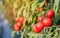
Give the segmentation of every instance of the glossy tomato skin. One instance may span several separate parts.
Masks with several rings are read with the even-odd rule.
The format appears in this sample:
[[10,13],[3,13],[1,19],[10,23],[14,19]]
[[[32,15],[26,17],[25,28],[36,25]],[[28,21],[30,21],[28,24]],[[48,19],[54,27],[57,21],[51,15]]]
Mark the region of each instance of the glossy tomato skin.
[[54,15],[54,11],[52,10],[48,10],[45,16],[49,18],[52,18]]
[[14,28],[15,31],[19,31],[20,29],[20,27],[15,24],[13,28]]
[[41,22],[36,24],[36,29],[39,31],[37,32],[41,32],[44,28],[43,22],[42,24]]
[[45,17],[41,16],[38,16],[37,18],[37,22],[41,22],[41,20]]
[[44,29],[44,25],[42,23],[38,23],[36,24],[32,27],[32,28],[35,33],[39,33],[40,32]]
[[52,24],[52,20],[49,18],[44,18],[42,21],[42,22],[45,26],[46,27],[50,27]]
[[38,31],[35,24],[34,26],[33,24],[32,29],[35,33],[38,33]]

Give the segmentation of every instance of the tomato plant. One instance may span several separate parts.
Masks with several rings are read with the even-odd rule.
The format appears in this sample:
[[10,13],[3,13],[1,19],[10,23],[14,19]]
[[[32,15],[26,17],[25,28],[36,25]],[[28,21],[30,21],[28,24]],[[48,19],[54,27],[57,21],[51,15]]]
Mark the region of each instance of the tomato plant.
[[[11,26],[14,26],[13,28],[14,28],[14,30],[19,31],[20,34],[21,34],[21,38],[41,38],[42,37],[42,38],[59,38],[60,36],[59,33],[57,29],[54,29],[54,28],[59,28],[59,26],[57,25],[57,22],[59,25],[60,17],[59,16],[60,16],[60,9],[59,8],[60,8],[60,0],[22,0],[22,1],[21,0],[13,0],[13,1],[12,0],[10,1],[9,0],[7,1],[7,0],[5,0],[5,1],[3,0],[4,1],[4,5],[5,5],[7,12],[6,12],[6,17],[8,17],[9,21],[11,21]],[[8,13],[11,13],[11,16],[8,15]],[[14,25],[13,24],[16,24],[16,26]],[[22,29],[20,27],[22,27]],[[20,29],[22,30],[20,31]],[[45,35],[46,37],[44,37]],[[13,18],[13,17],[15,17]],[[12,23],[14,23],[12,24]],[[42,31],[42,30],[44,30]],[[36,32],[34,33],[34,32]],[[40,33],[40,32],[42,32]],[[58,34],[56,35],[56,34]],[[58,14],[59,14],[59,15]],[[58,15],[58,16],[57,15]],[[14,20],[13,20],[14,19]],[[32,26],[32,27],[31,27]],[[12,31],[13,32],[13,31]],[[57,32],[56,32],[57,31]],[[56,33],[55,33],[56,32]],[[50,37],[51,36],[51,37]]]

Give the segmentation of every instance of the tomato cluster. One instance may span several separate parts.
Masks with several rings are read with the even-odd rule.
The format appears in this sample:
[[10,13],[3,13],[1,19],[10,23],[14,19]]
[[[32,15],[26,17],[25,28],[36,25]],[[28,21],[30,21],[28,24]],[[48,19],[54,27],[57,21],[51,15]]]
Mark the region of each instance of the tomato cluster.
[[24,18],[23,16],[19,18],[15,18],[15,22],[16,22],[14,25],[14,29],[15,31],[19,31],[21,28],[23,24]]
[[32,30],[36,33],[38,33],[42,31],[44,27],[50,27],[52,24],[52,19],[54,15],[54,11],[52,10],[48,10],[45,15],[46,16],[38,16],[37,20],[37,24],[36,24],[32,26]]

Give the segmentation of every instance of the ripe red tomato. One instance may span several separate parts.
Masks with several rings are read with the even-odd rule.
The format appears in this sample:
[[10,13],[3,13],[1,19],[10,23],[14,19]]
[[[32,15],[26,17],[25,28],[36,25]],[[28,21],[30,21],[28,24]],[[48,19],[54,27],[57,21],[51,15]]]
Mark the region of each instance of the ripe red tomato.
[[19,23],[23,24],[24,18],[23,16],[19,18],[15,18],[15,22],[21,22]]
[[44,8],[42,7],[40,8],[36,8],[36,11],[39,12],[43,11]]
[[52,18],[54,15],[54,11],[52,10],[48,10],[45,16],[49,18]]
[[19,22],[23,24],[24,20],[24,17],[23,16],[19,18]]
[[44,18],[42,21],[43,24],[47,27],[51,26],[52,24],[52,20],[49,18]]
[[35,24],[32,28],[35,33],[38,33],[42,31],[44,27],[45,26],[41,23],[36,23],[38,24]]
[[20,29],[20,27],[15,24],[13,28],[14,28],[15,31],[19,31]]
[[42,22],[40,21],[44,18],[42,16],[38,16],[37,21],[38,22]]
[[15,22],[19,22],[19,18],[15,18]]
[[18,22],[19,23],[14,24],[14,29],[15,31],[19,31],[21,29],[22,25],[22,24]]
[[36,24],[36,29],[37,27],[38,32],[41,32],[44,28],[43,22],[42,24],[41,22]]
[[20,27],[23,25],[19,22],[18,21],[15,25],[19,26]]
[[33,24],[32,30],[36,33],[38,33],[38,31],[35,24],[34,26]]

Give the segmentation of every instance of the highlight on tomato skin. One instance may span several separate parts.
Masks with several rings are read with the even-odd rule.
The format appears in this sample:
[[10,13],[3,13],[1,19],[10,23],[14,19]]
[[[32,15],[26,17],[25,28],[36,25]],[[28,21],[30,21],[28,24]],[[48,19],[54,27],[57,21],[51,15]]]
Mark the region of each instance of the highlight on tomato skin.
[[46,27],[50,27],[52,24],[52,20],[49,18],[44,18],[42,21],[42,22],[45,26]]
[[36,33],[37,33],[41,32],[44,28],[44,25],[42,23],[38,23],[32,26],[32,30]]
[[15,23],[17,26],[21,27],[23,25],[19,22]]
[[36,24],[36,27],[39,32],[41,32],[44,28],[44,24],[40,22]]
[[49,10],[47,11],[45,16],[49,18],[52,18],[55,14],[56,13],[52,10]]
[[32,29],[35,33],[38,33],[38,30],[36,29],[36,25],[34,25],[33,24]]

